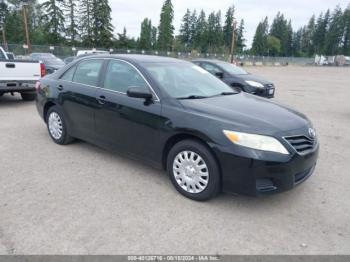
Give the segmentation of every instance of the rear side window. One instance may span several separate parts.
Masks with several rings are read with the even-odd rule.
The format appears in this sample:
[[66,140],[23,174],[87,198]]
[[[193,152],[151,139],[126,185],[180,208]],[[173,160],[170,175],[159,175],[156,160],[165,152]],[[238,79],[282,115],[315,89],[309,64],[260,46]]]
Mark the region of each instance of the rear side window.
[[76,69],[76,66],[73,66],[73,67],[69,69],[69,70],[65,72],[61,78],[63,80],[68,81],[72,81],[73,79],[74,73]]
[[103,64],[103,60],[88,60],[90,61],[85,61],[80,63],[77,68],[74,75],[73,82],[79,83],[92,86],[97,86],[98,84],[99,75]]
[[221,70],[217,67],[211,64],[207,63],[204,63],[203,62],[202,67],[209,72],[214,75],[217,73],[222,73],[222,70]]
[[115,60],[111,60],[108,67],[104,83],[104,88],[106,89],[123,93],[127,92],[128,88],[132,87],[136,87],[148,89],[147,84],[140,74],[130,65],[124,62],[119,61]]

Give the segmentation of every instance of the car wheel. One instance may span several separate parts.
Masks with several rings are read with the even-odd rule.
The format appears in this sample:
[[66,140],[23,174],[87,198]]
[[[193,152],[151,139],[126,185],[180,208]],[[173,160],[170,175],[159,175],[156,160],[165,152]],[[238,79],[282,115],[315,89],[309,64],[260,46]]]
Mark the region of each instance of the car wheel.
[[36,93],[21,93],[22,100],[27,101],[34,101],[36,97]]
[[170,150],[167,161],[167,171],[173,184],[179,193],[193,200],[202,201],[208,200],[216,196],[220,190],[220,172],[216,161],[213,155],[207,147],[201,143],[194,140],[185,140],[178,143]]
[[47,115],[46,120],[48,131],[51,137],[55,143],[62,145],[66,145],[72,142],[73,138],[68,134],[65,120],[61,111],[57,106],[52,106],[48,111]]

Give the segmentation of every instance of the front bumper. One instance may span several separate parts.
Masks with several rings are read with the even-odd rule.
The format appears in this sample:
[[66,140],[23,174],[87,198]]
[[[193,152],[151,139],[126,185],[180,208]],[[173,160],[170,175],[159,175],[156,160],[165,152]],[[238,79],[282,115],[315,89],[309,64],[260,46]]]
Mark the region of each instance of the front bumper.
[[259,160],[253,157],[243,156],[236,152],[231,152],[226,148],[213,148],[220,163],[222,175],[222,190],[227,193],[234,193],[252,196],[256,196],[272,194],[289,190],[295,187],[308,179],[314,172],[318,157],[319,149],[319,145],[317,145],[312,152],[306,155],[301,155],[295,152],[293,155],[274,158],[273,153],[269,153],[267,159]]

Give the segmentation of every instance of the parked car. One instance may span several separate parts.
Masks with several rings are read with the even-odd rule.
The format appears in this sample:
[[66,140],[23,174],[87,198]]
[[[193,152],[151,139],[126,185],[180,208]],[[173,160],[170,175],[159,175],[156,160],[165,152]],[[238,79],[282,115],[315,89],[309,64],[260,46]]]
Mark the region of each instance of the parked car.
[[104,55],[102,54],[106,55],[111,54],[107,51],[106,51],[91,49],[93,50],[79,50],[77,53],[77,57],[84,55]]
[[16,58],[14,54],[15,53],[9,52],[6,53],[6,54],[9,60],[15,60]]
[[166,169],[175,188],[186,197],[196,200],[208,200],[221,191],[255,196],[279,192],[291,189],[303,182],[314,172],[318,155],[319,146],[315,131],[310,121],[304,115],[289,108],[243,92],[238,93],[203,69],[191,63],[175,59],[150,56],[130,55],[110,55],[89,57],[77,60],[55,73],[40,80],[37,91],[37,109],[47,126],[49,134],[55,143],[65,145],[78,138],[111,150],[121,152],[134,158],[143,160],[155,166]]
[[217,60],[199,59],[192,62],[196,64],[209,72],[217,77],[230,86],[237,90],[268,98],[273,98],[275,94],[275,87],[272,82],[257,76],[252,75],[247,72],[242,68],[232,64],[225,62]]
[[46,67],[47,74],[51,74],[53,73],[64,66],[65,66],[65,64],[61,59],[50,53],[33,53],[30,55],[31,59],[40,61],[44,63]]
[[45,66],[37,61],[25,60],[17,60],[9,59],[7,54],[0,46],[0,96],[6,93],[20,93],[23,100],[29,101],[34,100],[36,96],[35,89],[35,85],[37,81],[46,74]]
[[72,57],[68,57],[63,60],[63,61],[66,65],[70,63],[76,59],[76,57],[74,56],[70,56]]

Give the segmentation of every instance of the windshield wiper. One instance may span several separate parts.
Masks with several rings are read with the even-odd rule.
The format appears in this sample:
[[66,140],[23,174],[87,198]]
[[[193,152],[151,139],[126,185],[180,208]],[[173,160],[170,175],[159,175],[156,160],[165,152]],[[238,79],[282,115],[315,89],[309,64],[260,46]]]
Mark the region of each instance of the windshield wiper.
[[176,98],[180,100],[191,99],[200,99],[209,98],[207,96],[193,95],[189,95],[191,96]]
[[223,92],[218,95],[225,96],[232,95],[239,94],[236,92]]

